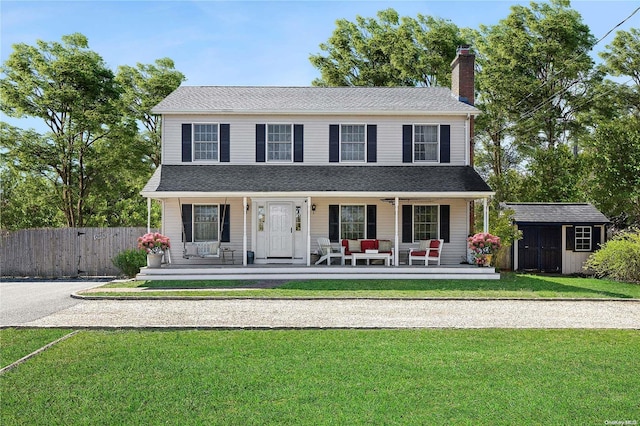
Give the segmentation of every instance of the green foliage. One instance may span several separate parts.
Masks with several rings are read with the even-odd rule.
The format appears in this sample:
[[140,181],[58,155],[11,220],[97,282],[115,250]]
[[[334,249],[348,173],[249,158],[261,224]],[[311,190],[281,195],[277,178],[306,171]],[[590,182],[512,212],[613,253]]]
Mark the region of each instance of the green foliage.
[[136,249],[129,249],[119,253],[112,261],[114,265],[122,271],[127,277],[135,277],[137,273],[139,273],[140,269],[146,265],[146,253],[144,250]]
[[161,117],[151,113],[151,109],[178,87],[185,80],[185,76],[180,72],[174,69],[174,62],[168,58],[163,58],[155,61],[155,65],[138,63],[135,68],[130,66],[120,66],[116,78],[123,88],[123,93],[121,100],[123,111],[143,125],[144,131],[138,134],[139,145],[144,146],[144,159],[151,162],[155,167],[159,167],[161,160]]
[[[35,45],[17,44],[1,68],[0,93],[1,110],[11,117],[29,116],[42,119],[50,131],[42,135],[3,124],[1,137],[4,165],[2,172],[3,184],[11,184],[3,192],[2,228],[15,229],[34,226],[137,226],[146,224],[147,204],[139,194],[160,161],[160,118],[152,115],[149,110],[184,81],[184,76],[173,69],[174,63],[168,58],[158,59],[154,65],[137,64],[136,68],[123,66],[116,77],[97,53],[90,50],[86,36],[77,33],[62,37],[62,43],[37,41]],[[156,224],[160,214],[158,206],[154,205],[151,219]],[[144,126],[143,132],[137,131],[139,122]]]
[[585,268],[594,270],[598,276],[611,278],[619,281],[640,283],[640,229],[635,229],[628,231],[619,233],[602,245],[601,249],[593,253],[589,258],[585,264]]
[[356,17],[356,23],[343,19],[336,21],[336,28],[327,42],[320,44],[320,48],[325,54],[310,55],[310,62],[321,72],[321,77],[312,83],[318,86],[448,86],[450,82],[450,63],[454,59],[457,46],[464,43],[458,27],[449,21],[419,14],[417,18],[405,17],[400,18],[394,9],[389,8],[378,12],[376,18]]
[[597,206],[608,216],[614,219],[617,225],[621,227],[635,224],[640,226],[640,118],[627,116],[600,123],[595,132],[590,138],[585,139],[585,155],[590,173],[586,177],[584,187],[585,192],[595,201]]
[[[574,115],[591,107],[583,98],[591,82],[589,76],[593,66],[589,53],[595,41],[578,13],[571,9],[568,1],[555,1],[512,6],[510,15],[492,27],[481,26],[479,31],[472,33],[479,71],[476,75],[478,107],[484,112],[478,119],[476,127],[481,154],[477,157],[480,165],[495,177],[498,200],[545,201],[568,201],[581,198],[576,183],[580,178],[580,161],[571,153],[580,130]],[[515,180],[508,173],[514,169],[523,177],[516,192],[508,184]]]

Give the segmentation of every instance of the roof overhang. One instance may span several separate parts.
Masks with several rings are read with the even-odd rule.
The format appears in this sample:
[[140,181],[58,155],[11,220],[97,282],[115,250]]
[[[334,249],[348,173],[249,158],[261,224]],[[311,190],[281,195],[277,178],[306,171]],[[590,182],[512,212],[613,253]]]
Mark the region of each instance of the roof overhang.
[[330,192],[326,191],[308,192],[283,192],[279,191],[265,192],[255,192],[251,191],[235,192],[197,192],[193,191],[169,192],[157,191],[153,192],[142,191],[141,195],[147,198],[158,199],[181,198],[240,198],[244,197],[251,198],[304,198],[308,197],[315,198],[378,198],[392,200],[396,197],[402,200],[421,199],[462,199],[471,200],[492,197],[496,192],[412,192],[397,194],[399,193],[373,191],[367,192],[340,191]]
[[163,110],[153,109],[152,113],[156,115],[176,115],[211,114],[227,116],[232,115],[247,115],[251,116],[272,115],[307,116],[360,116],[364,115],[379,116],[423,116],[427,115],[432,116],[476,116],[480,114],[480,110],[470,111],[437,111],[432,110],[426,111],[418,111],[414,110],[406,111],[382,111],[360,110],[336,110],[328,111],[324,110],[312,111],[302,111],[298,110],[294,111],[276,110],[173,110]]
[[238,165],[225,164],[213,165],[162,165],[154,174],[141,193],[146,198],[240,197],[372,197],[388,199],[403,198],[453,198],[472,199],[489,197],[495,194],[474,169],[468,166],[382,166],[378,165],[360,166],[321,165],[272,165],[264,164]]

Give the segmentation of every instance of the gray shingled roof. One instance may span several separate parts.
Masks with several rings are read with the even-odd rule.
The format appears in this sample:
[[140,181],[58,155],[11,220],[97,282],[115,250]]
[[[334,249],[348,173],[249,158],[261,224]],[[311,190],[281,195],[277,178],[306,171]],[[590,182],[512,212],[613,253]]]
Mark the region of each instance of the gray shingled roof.
[[451,114],[478,114],[479,110],[458,100],[448,88],[436,87],[263,87],[211,86],[180,86],[151,110],[156,114],[177,113],[310,113],[326,114],[337,113],[343,114],[400,113],[416,113],[420,112]]
[[588,203],[503,203],[504,207],[514,210],[514,221],[522,223],[609,223],[608,218],[592,205]]
[[407,166],[328,166],[274,165],[221,165],[162,165],[143,189],[143,193],[160,192],[213,192],[222,193],[265,192],[384,192],[388,193],[427,192],[493,192],[473,168],[468,166],[435,166],[431,167]]

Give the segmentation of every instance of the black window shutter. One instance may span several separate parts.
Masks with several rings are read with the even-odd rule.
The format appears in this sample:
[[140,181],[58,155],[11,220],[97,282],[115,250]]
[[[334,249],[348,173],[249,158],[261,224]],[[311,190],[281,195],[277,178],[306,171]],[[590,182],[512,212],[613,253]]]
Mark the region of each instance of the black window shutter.
[[265,162],[265,158],[266,144],[265,142],[266,138],[266,124],[256,124],[256,162]]
[[303,142],[304,138],[303,130],[304,126],[300,124],[296,124],[294,127],[294,162],[303,162],[304,154],[303,148],[304,144]]
[[192,126],[189,122],[188,124],[182,124],[182,162],[192,162],[192,135],[191,137],[192,130]]
[[367,218],[366,239],[377,239],[376,228],[376,214],[377,210],[376,209],[377,205],[367,205]]
[[367,125],[367,162],[373,163],[377,162],[377,125]]
[[575,249],[575,228],[572,226],[568,226],[566,229],[566,250],[569,251],[574,251]]
[[440,205],[440,239],[443,239],[445,243],[450,242],[450,205]]
[[220,162],[230,162],[230,124],[220,124]]
[[412,227],[413,215],[413,210],[412,205],[402,205],[402,243],[413,243],[413,236],[412,232],[413,226]]
[[412,141],[413,137],[413,125],[403,125],[402,138],[402,150],[403,154],[402,155],[403,163],[411,163],[413,158],[412,145],[413,145]]
[[340,154],[340,149],[339,142],[340,144],[339,135],[339,125],[330,125],[329,134],[329,162],[339,162],[340,157],[339,152]]
[[334,242],[338,242],[340,238],[339,220],[340,216],[339,209],[339,205],[329,205],[329,237],[330,241]]
[[592,244],[591,251],[595,251],[599,249],[600,248],[601,240],[601,227],[592,226]]
[[182,213],[183,235],[183,242],[192,242],[192,204],[182,204]]
[[222,222],[221,242],[230,242],[230,204],[221,205],[222,209],[222,213],[223,217],[222,216],[223,224]]
[[440,125],[440,163],[450,163],[450,125]]

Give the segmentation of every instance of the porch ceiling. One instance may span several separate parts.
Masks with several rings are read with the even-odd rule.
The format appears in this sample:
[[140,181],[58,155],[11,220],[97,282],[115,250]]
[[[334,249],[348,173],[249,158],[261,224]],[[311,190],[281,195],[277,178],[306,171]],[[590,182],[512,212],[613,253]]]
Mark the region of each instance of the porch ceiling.
[[212,195],[217,194],[247,196],[286,195],[309,196],[334,196],[411,197],[436,197],[481,198],[493,195],[492,190],[472,167],[466,166],[350,166],[336,165],[320,166],[298,165],[164,165],[160,167],[142,191],[144,197],[157,198],[184,195]]

